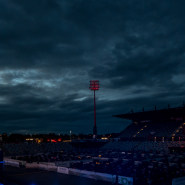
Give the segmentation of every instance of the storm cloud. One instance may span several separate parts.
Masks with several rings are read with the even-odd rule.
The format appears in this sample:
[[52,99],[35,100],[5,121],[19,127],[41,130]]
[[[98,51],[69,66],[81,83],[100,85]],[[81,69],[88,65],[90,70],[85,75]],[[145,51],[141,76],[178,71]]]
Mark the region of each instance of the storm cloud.
[[185,46],[185,2],[181,0],[177,1],[171,0],[160,1],[156,0],[131,0],[127,1],[117,0],[51,0],[34,0],[30,1],[12,0],[0,0],[0,128],[0,133],[5,132],[37,133],[46,132],[69,133],[69,129],[74,133],[92,133],[93,123],[93,93],[89,89],[89,80],[95,79],[100,80],[100,89],[97,93],[97,123],[99,133],[120,132],[128,123],[113,117],[111,115],[126,113],[132,109],[140,112],[144,106],[146,111],[153,109],[155,105],[159,108],[164,108],[168,106],[182,106],[184,99],[185,85]]

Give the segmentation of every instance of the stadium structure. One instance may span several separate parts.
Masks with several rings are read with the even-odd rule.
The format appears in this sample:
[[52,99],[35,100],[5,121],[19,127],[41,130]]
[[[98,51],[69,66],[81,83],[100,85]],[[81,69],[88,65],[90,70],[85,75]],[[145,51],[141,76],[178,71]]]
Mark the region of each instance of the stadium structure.
[[138,112],[133,112],[125,114],[114,115],[113,117],[115,117],[132,121],[132,123],[123,130],[120,134],[118,138],[119,142],[110,142],[103,148],[110,149],[128,151],[133,151],[154,152],[158,152],[167,153],[172,152],[185,151],[185,106],[179,107],[163,109],[157,110],[155,107],[155,110]]
[[126,114],[115,115],[114,117],[116,117],[124,119],[130,120],[133,122],[126,129],[121,132],[120,137],[121,140],[142,141],[181,141],[185,140],[185,107],[175,107],[177,108],[172,108],[157,110],[138,112],[134,112]]

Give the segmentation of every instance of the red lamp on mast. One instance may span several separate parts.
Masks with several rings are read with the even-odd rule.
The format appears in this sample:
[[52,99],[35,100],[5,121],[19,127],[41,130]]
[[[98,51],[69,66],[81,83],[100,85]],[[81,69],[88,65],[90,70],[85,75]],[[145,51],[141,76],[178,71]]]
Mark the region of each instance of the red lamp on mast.
[[96,105],[95,92],[97,89],[98,91],[100,87],[99,86],[99,81],[97,80],[92,80],[90,81],[90,85],[89,89],[94,91],[94,121],[93,136],[94,140],[95,139],[97,135],[96,119]]

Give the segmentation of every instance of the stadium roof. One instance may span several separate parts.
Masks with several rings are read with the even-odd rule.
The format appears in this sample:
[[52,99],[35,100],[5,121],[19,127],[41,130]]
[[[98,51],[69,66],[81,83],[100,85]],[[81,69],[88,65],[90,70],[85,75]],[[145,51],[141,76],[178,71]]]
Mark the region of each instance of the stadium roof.
[[128,114],[113,115],[113,117],[117,117],[121,118],[135,121],[148,120],[156,120],[173,119],[180,119],[178,120],[185,118],[185,107],[175,107],[177,108],[172,108],[157,110],[147,111],[139,112],[133,113],[135,112],[127,113]]

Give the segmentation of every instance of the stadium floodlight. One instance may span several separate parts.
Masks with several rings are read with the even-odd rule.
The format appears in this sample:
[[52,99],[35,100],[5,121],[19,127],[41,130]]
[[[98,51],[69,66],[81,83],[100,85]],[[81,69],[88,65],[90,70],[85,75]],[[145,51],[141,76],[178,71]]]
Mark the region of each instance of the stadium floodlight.
[[100,87],[99,86],[99,81],[97,80],[92,80],[90,81],[90,85],[89,89],[94,91],[94,121],[93,136],[94,140],[95,139],[97,135],[97,131],[96,120],[96,103],[95,92],[97,89],[98,91]]

